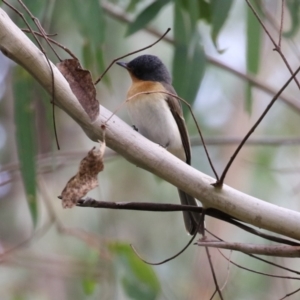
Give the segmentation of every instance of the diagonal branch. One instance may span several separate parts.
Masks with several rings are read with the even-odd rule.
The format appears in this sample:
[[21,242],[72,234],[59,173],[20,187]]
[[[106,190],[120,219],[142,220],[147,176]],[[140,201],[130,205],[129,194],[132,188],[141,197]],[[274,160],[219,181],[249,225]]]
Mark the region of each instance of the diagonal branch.
[[[160,146],[153,143],[139,134],[117,117],[113,116],[107,124],[106,137],[107,146],[120,154],[130,162],[155,174],[193,196],[201,201],[205,207],[218,209],[244,222],[293,238],[300,240],[300,213],[271,204],[238,191],[226,185],[220,190],[211,186],[214,179],[189,166]],[[51,71],[43,54],[23,32],[15,25],[4,11],[0,8],[0,48],[6,55],[26,69],[43,87],[50,95],[52,90]],[[56,96],[55,103],[79,124],[89,138],[95,141],[102,139],[101,125],[113,114],[101,105],[99,117],[92,123],[89,118],[72,92],[68,83],[52,63],[53,73],[55,80]]]

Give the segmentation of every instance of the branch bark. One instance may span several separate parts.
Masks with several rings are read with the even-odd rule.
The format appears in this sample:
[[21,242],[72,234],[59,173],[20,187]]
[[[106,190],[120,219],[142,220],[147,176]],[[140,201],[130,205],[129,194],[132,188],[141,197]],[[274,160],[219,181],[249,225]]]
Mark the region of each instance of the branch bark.
[[[107,146],[116,151],[129,161],[140,167],[157,175],[200,200],[204,207],[215,208],[231,215],[247,223],[293,238],[300,240],[300,213],[271,204],[238,191],[224,184],[221,190],[210,185],[216,180],[189,166],[158,145],[153,143],[139,134],[116,116],[111,117],[112,113],[100,105],[100,116],[92,123],[72,92],[68,83],[56,67],[52,64],[54,76],[55,96],[55,103],[80,125],[88,137],[95,141],[102,139],[101,125],[106,124],[106,140]],[[43,54],[30,40],[11,20],[4,11],[0,8],[0,48],[3,53],[27,70],[43,87],[48,93],[52,94],[51,74],[48,63]],[[105,124],[109,117],[109,122]]]

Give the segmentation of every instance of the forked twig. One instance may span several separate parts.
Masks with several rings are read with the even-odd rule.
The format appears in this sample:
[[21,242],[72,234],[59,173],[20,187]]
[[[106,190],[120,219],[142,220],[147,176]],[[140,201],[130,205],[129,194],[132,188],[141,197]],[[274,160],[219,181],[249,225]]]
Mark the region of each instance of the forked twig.
[[[47,40],[52,43],[59,47],[69,54],[72,58],[77,59],[79,59],[75,56],[76,55],[72,53],[69,49],[58,42],[50,38],[50,36],[56,36],[56,34],[47,34]],[[31,31],[27,29],[22,29],[22,31],[27,33],[31,33],[33,32],[34,34],[39,36],[44,37],[44,35],[39,32],[33,31]]]
[[[55,117],[55,88],[54,73],[49,59],[46,54],[46,53],[41,44],[35,35],[34,31],[32,29],[22,13],[13,6],[6,1],[7,0],[2,0],[6,5],[12,9],[15,13],[19,15],[26,25],[28,29],[37,43],[41,51],[44,55],[49,66],[50,71],[51,75],[51,82],[52,92],[51,97],[52,109],[52,113],[54,132],[56,142],[58,150],[60,149],[57,133]],[[47,36],[39,22],[31,13],[29,9],[26,6],[21,0],[18,0],[18,1],[30,16],[40,31],[41,34],[47,42],[49,44]],[[56,52],[52,47],[52,45],[51,44],[51,48],[57,56],[60,59]]]
[[[257,13],[252,5],[249,0],[246,0],[247,3],[249,7],[250,8],[257,19],[259,23],[260,23],[266,34],[267,34],[274,46],[274,50],[278,52],[288,69],[291,75],[293,74],[293,71],[290,66],[288,62],[282,52],[280,47],[278,46],[273,38]],[[299,89],[300,89],[300,85],[297,79],[298,78],[293,78]]]
[[[228,261],[237,267],[253,273],[262,275],[275,278],[282,278],[287,279],[300,280],[300,277],[296,277],[284,276],[270,274],[256,271],[255,270],[244,267],[236,263],[229,259],[219,250],[219,253]],[[272,262],[264,259],[252,254],[247,253],[243,253],[246,255],[270,265],[274,266],[287,271],[300,275],[300,272],[282,266]],[[208,230],[206,228],[206,232],[207,232],[218,240],[224,242],[224,240],[220,238]]]

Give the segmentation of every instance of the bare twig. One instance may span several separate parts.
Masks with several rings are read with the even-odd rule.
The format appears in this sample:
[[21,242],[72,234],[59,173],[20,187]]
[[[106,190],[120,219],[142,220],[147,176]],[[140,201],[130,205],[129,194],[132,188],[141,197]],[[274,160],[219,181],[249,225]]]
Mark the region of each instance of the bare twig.
[[[9,7],[17,14],[21,17],[24,22],[35,40],[46,59],[51,73],[51,79],[52,79],[51,83],[52,93],[51,92],[52,113],[54,132],[56,142],[58,150],[60,149],[57,133],[55,115],[55,88],[54,75],[52,67],[49,59],[46,53],[31,27],[30,26],[23,14],[13,6],[10,4],[5,0],[3,0],[3,4],[4,3]],[[18,0],[19,2],[26,11],[30,16],[40,31],[41,34],[50,46],[51,48],[54,52],[56,55],[56,51],[53,48],[48,41],[47,35],[46,34],[40,24],[37,18],[34,17],[30,11],[26,6],[21,0]],[[56,56],[60,59],[58,55]]]
[[280,23],[279,36],[278,47],[281,51],[281,47],[282,31],[283,27],[284,15],[284,0],[282,0],[281,3],[281,18]]
[[300,280],[300,277],[284,276],[279,275],[275,275],[267,273],[256,271],[252,269],[244,267],[236,263],[230,259],[225,256],[221,251],[218,252],[229,262],[233,265],[239,268],[250,272],[253,273],[269,277],[274,278],[286,279],[290,280]]
[[[58,54],[49,42],[47,38],[47,34],[46,33],[42,27],[40,22],[31,12],[23,2],[22,0],[18,0],[18,1],[21,5],[26,11],[33,21],[37,27],[46,42],[58,59],[60,61],[62,61]],[[34,37],[36,41],[38,41],[39,40],[35,37]],[[40,43],[38,42],[39,46],[42,47]],[[34,32],[32,31],[31,32],[34,36]]]
[[205,247],[206,252],[210,267],[212,274],[216,289],[219,295],[222,300],[224,299],[222,295],[222,293],[219,287],[216,276],[213,265],[211,259],[208,247]]
[[152,47],[164,38],[171,29],[169,27],[166,31],[158,40],[151,44],[147,46],[132,52],[126,54],[114,59],[105,70],[99,78],[95,81],[95,85],[99,83],[103,77],[108,71],[115,62],[121,59],[137,53],[143,51]]
[[[274,137],[262,136],[264,137],[260,137],[250,138],[248,139],[244,146],[290,146],[299,145],[300,143],[300,138],[296,137],[278,137],[272,138]],[[240,144],[243,138],[241,137],[225,137],[219,136],[221,137],[217,137],[205,138],[205,141],[206,145],[215,146],[228,146],[233,145]],[[198,136],[195,136],[190,138],[192,147],[193,146],[202,146],[202,143]]]
[[[50,38],[50,36],[54,36],[57,34],[47,34],[47,41],[48,41],[54,44],[62,49],[69,54],[72,58],[77,59],[79,59],[75,56],[76,55],[72,53],[71,50],[70,50],[61,44],[54,40]],[[43,37],[45,36],[39,32],[33,31],[35,35],[37,35]],[[27,33],[31,33],[31,31],[27,29],[22,29],[22,31]]]
[[[246,255],[270,265],[274,266],[287,271],[300,275],[300,272],[289,268],[287,268],[272,262],[261,258],[255,255],[251,254],[243,253]],[[300,277],[290,277],[275,275],[258,272],[250,269],[248,269],[237,264],[230,260],[229,261],[229,262],[238,267],[242,269],[248,270],[251,272],[264,275],[271,277],[279,278],[283,278],[299,280],[300,278]],[[224,242],[224,240],[223,240],[214,234],[210,231],[206,229],[206,233],[207,232],[215,238],[220,241]],[[219,250],[218,250],[223,257],[227,260],[229,259]]]
[[300,257],[300,246],[275,245],[262,245],[252,244],[234,243],[222,242],[206,240],[202,241],[201,240],[195,243],[199,246],[208,247],[222,249],[227,249],[235,251],[243,252],[244,253],[261,255],[281,257]]
[[[221,291],[225,288],[228,282],[230,273],[230,268],[231,264],[228,260],[227,272],[226,281],[225,279],[223,286],[219,289],[221,289]],[[232,253],[232,251],[230,251],[229,258],[230,260]],[[217,250],[220,252],[221,252],[219,249]]]
[[201,215],[197,228],[194,234],[186,245],[180,251],[168,258],[160,262],[154,263],[149,262],[143,259],[138,253],[133,246],[134,245],[130,245],[133,250],[138,257],[144,262],[147,264],[152,265],[161,265],[172,260],[176,258],[184,252],[191,244],[194,240],[198,233],[201,232],[203,235],[203,239],[204,237],[205,230],[204,225],[204,220],[206,209],[203,209]]
[[166,263],[176,258],[180,255],[191,245],[198,233],[198,231],[201,225],[199,222],[198,227],[194,234],[189,241],[184,247],[184,248],[180,250],[180,251],[168,258],[162,261],[154,263],[152,262],[150,262],[142,258],[141,256],[134,247],[133,245],[130,245],[133,250],[138,257],[145,263],[151,265],[161,265]]
[[[246,0],[247,3],[250,8],[257,19],[258,21],[261,25],[265,32],[268,36],[272,42],[274,46],[274,50],[278,52],[288,69],[291,75],[293,74],[293,71],[290,66],[288,62],[283,54],[281,50],[278,46],[273,38],[266,27],[257,13],[252,5],[249,0]],[[296,77],[293,78],[299,89],[300,89],[300,85]]]
[[221,176],[219,181],[218,181],[213,185],[216,187],[221,187],[223,184],[227,173],[231,165],[241,149],[246,142],[250,136],[255,130],[264,118],[265,116],[271,108],[280,95],[294,78],[298,73],[300,71],[300,67],[298,67],[294,74],[293,74],[273,98],[267,107],[259,118],[250,130],[243,139],[242,141],[233,154],[225,168]]
[[291,296],[295,294],[300,291],[300,287],[299,289],[297,289],[294,291],[290,293],[285,295],[284,297],[279,299],[279,300],[283,300],[286,299]]

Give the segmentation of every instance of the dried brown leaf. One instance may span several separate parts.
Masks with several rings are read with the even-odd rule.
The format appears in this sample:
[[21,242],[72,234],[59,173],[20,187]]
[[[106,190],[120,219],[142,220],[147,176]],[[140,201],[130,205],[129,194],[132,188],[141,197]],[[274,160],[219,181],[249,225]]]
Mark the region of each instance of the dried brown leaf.
[[71,208],[76,205],[77,201],[83,197],[91,190],[98,186],[98,181],[97,177],[98,173],[104,169],[103,158],[104,153],[105,149],[105,140],[98,149],[94,148],[90,150],[86,156],[82,160],[79,167],[78,173],[69,180],[59,197],[62,201],[63,208]]
[[90,118],[93,122],[99,114],[99,103],[96,97],[96,90],[92,78],[91,73],[87,70],[82,69],[80,63],[77,59],[73,58],[71,59],[67,59],[57,64],[57,67],[69,83],[71,89]]

